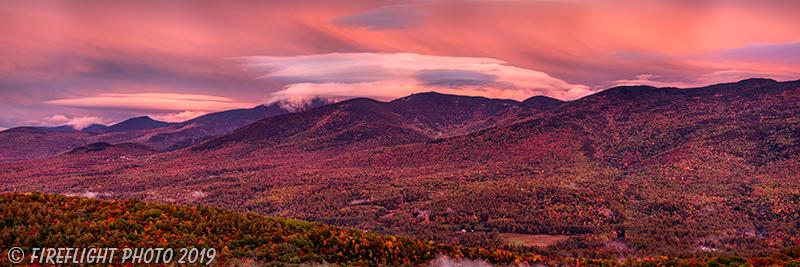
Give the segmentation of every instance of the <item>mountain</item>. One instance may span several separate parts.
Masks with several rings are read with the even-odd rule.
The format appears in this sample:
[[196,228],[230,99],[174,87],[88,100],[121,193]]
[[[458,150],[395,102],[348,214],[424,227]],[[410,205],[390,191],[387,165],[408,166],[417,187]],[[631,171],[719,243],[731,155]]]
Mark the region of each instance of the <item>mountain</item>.
[[[274,116],[290,113],[289,109],[282,107],[281,102],[269,105],[262,105],[249,109],[238,109],[207,114],[188,121],[177,124],[163,129],[146,137],[141,143],[145,144],[155,149],[162,150],[172,150],[186,147],[229,132],[241,127],[262,119]],[[298,110],[312,109],[327,103],[325,100],[317,99]]]
[[215,148],[231,144],[237,144],[281,146],[295,145],[313,149],[325,147],[337,147],[356,144],[372,146],[418,142],[424,140],[425,136],[404,124],[402,118],[385,107],[385,103],[369,99],[359,98],[321,107],[310,111],[267,118],[232,132],[199,145],[196,149],[206,149]]
[[59,127],[19,127],[13,128],[0,132],[0,161],[18,160],[46,156],[61,153],[70,149],[84,144],[84,139],[88,137],[88,134],[76,130],[69,126],[61,126]]
[[70,126],[46,127],[19,127],[0,132],[0,161],[19,160],[50,156],[68,152],[72,149],[94,143],[107,143],[111,144],[130,143],[138,143],[159,151],[169,151],[189,146],[226,133],[243,126],[264,118],[288,113],[295,110],[302,110],[314,108],[329,103],[322,99],[315,99],[304,106],[290,109],[283,107],[285,103],[274,103],[270,105],[262,105],[249,109],[237,109],[207,114],[181,123],[171,123],[154,120],[146,116],[128,119],[119,123],[109,126],[93,124],[79,132]]
[[92,124],[87,127],[81,130],[84,132],[91,133],[95,133],[95,134],[99,133],[103,133],[108,131],[109,127],[105,125],[97,124]]
[[415,94],[388,102],[387,108],[401,116],[426,136],[437,138],[464,134],[491,126],[504,119],[509,111],[513,109],[520,110],[521,106],[519,102],[513,100],[491,99],[481,97],[459,96],[431,92]]
[[529,107],[548,108],[562,104],[564,101],[545,96],[535,96],[527,99],[522,102],[522,104]]
[[120,132],[138,130],[144,130],[163,127],[174,125],[173,123],[158,121],[154,120],[147,116],[137,117],[128,119],[116,124],[112,125],[107,128],[105,132],[111,132],[109,133]]
[[188,121],[181,124],[186,125],[196,123],[207,125],[213,125],[217,128],[232,130],[251,123],[264,118],[289,113],[303,111],[316,108],[325,105],[333,103],[332,101],[320,98],[315,98],[308,102],[299,106],[294,104],[290,109],[288,103],[280,102],[276,102],[269,105],[262,105],[249,109],[241,109],[231,110],[207,114]]
[[29,127],[27,126],[11,128],[2,132],[15,133],[65,133],[74,132],[78,131],[71,126],[67,125],[62,126],[48,127]]
[[228,144],[256,144],[283,147],[294,146],[306,149],[315,149],[354,146],[363,148],[424,142],[432,139],[462,134],[492,126],[505,118],[509,110],[523,108],[518,101],[504,100],[430,93],[420,93],[401,98],[390,102],[382,102],[364,98],[353,99],[303,112],[267,118],[202,144],[194,148],[201,150],[222,147]]
[[[368,99],[354,99],[301,112],[265,118],[232,132],[183,149],[114,161],[86,156],[62,155],[46,159],[0,163],[0,191],[42,191],[62,193],[106,192],[110,198],[134,198],[157,202],[202,204],[436,240],[484,247],[508,246],[549,255],[571,256],[590,255],[607,258],[634,256],[710,256],[724,254],[769,255],[800,243],[797,210],[800,200],[800,81],[784,82],[758,79],[688,89],[633,86],[616,87],[539,110],[501,100],[468,99],[431,94],[415,95],[403,101],[381,102]],[[497,121],[487,127],[469,128],[484,121]],[[476,130],[461,134],[464,127]],[[423,115],[415,111],[427,108]]]

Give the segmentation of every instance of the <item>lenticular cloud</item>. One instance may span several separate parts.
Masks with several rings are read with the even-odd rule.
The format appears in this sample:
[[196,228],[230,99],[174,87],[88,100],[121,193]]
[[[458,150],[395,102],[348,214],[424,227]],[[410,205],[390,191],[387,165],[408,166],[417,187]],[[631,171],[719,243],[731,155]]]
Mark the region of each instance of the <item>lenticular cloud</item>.
[[173,111],[198,111],[208,112],[239,108],[250,107],[255,105],[247,102],[238,102],[231,98],[211,95],[171,93],[136,93],[132,94],[114,93],[104,93],[95,96],[79,98],[57,99],[45,101],[48,104],[72,107],[89,108],[110,108],[140,110]]
[[272,101],[293,100],[314,97],[334,97],[338,98],[365,97],[387,100],[418,92],[435,91],[446,93],[522,100],[535,95],[544,95],[565,100],[575,99],[589,94],[593,92],[588,86],[568,83],[542,72],[509,65],[504,61],[490,58],[434,56],[409,53],[330,53],[313,55],[281,57],[269,56],[254,56],[237,58],[246,69],[259,73],[263,79],[270,79],[286,83],[285,89],[272,93]]

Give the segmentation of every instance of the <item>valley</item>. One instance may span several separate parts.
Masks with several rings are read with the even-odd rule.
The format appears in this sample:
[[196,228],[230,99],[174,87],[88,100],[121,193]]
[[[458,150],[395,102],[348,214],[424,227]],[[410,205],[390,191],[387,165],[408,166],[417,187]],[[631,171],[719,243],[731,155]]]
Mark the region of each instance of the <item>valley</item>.
[[353,99],[300,112],[267,117],[227,133],[176,150],[160,151],[112,142],[94,149],[63,149],[69,153],[0,163],[0,192],[44,192],[87,196],[105,199],[140,199],[148,202],[212,206],[380,232],[488,248],[500,248],[555,257],[643,257],[655,255],[698,257],[731,254],[765,256],[798,245],[800,234],[800,116],[800,83],[753,79],[733,83],[686,89],[637,86],[612,88],[568,103],[547,101],[529,105],[521,102],[425,93],[386,102],[364,99]]

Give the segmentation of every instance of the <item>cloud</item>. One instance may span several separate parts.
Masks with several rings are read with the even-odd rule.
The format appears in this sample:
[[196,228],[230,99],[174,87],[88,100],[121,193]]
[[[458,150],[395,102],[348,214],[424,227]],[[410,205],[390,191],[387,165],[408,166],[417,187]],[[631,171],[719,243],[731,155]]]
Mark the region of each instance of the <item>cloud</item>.
[[723,60],[733,60],[754,62],[766,62],[778,64],[793,65],[800,64],[800,42],[792,42],[790,43],[766,44],[756,44],[738,48],[724,50],[707,55],[710,59]]
[[187,110],[182,112],[172,113],[149,114],[150,117],[156,120],[170,122],[182,122],[190,120],[209,113],[208,112],[200,111],[193,111]]
[[469,86],[475,86],[495,84],[498,77],[494,75],[474,71],[464,70],[422,70],[417,73],[416,79],[421,81],[424,85],[429,86],[451,87],[455,88]]
[[660,79],[663,78],[659,75],[651,74],[640,74],[633,78],[629,79],[622,79],[614,81],[610,83],[609,87],[624,86],[645,85],[657,87],[676,87],[681,88],[688,87],[692,87],[696,84],[679,81],[665,81]]
[[282,100],[301,99],[315,96],[341,98],[358,97],[368,97],[384,100],[389,100],[417,92],[434,91],[457,94],[522,100],[535,95],[544,95],[566,100],[576,99],[594,92],[586,85],[572,84],[550,76],[543,72],[512,66],[501,60],[489,58],[434,56],[411,53],[331,53],[290,57],[256,56],[238,58],[245,68],[263,74],[260,78],[277,80],[287,83],[284,89],[271,94],[273,100]]
[[[670,87],[687,88],[698,87],[720,83],[734,82],[750,78],[768,78],[781,81],[792,80],[797,80],[800,76],[798,69],[800,62],[800,42],[757,44],[690,55],[678,56],[669,56],[665,54],[648,52],[635,52],[625,51],[614,53],[618,58],[640,62],[647,62],[666,67],[661,71],[649,72],[637,75],[633,78],[613,80],[607,86],[633,85],[647,85],[659,87]],[[688,67],[689,71],[670,73],[668,68],[679,69],[680,66]]]
[[[248,55],[288,56],[345,52],[402,51],[427,55],[485,57],[504,60],[504,65],[540,71],[573,84],[583,84],[601,88],[609,82],[622,78],[635,79],[636,74],[649,73],[660,75],[655,81],[692,81],[702,74],[727,70],[800,73],[798,61],[787,64],[750,60],[726,61],[724,57],[686,58],[694,55],[757,44],[797,44],[800,40],[800,25],[796,16],[800,1],[770,1],[769,5],[754,1],[603,1],[602,5],[593,1],[405,1],[394,5],[376,1],[238,1],[231,3],[216,1],[200,1],[189,6],[183,1],[112,1],[71,3],[67,9],[38,4],[34,1],[13,1],[0,8],[0,96],[0,126],[11,127],[55,114],[79,115],[74,108],[57,105],[38,105],[45,100],[97,95],[110,89],[151,88],[144,92],[189,92],[226,96],[248,102],[261,102],[266,95],[296,82],[280,82],[269,79],[253,79],[252,73],[240,70],[228,57]],[[90,114],[113,120],[153,113],[174,113],[192,109],[177,108],[166,111],[108,109],[92,109]],[[784,49],[779,45],[771,48],[754,45],[758,47],[732,52],[734,58],[746,58],[770,49]],[[468,79],[437,84],[452,90],[477,81]],[[773,52],[766,58],[796,58],[799,53]],[[332,80],[320,80],[308,86],[320,86]],[[426,83],[412,79],[407,84],[415,86]],[[614,55],[615,51],[631,51],[640,53]],[[202,19],[210,16],[219,18],[213,21]]]
[[83,129],[93,124],[103,124],[107,121],[99,117],[91,116],[85,116],[69,117],[65,115],[61,114],[58,114],[45,118],[44,119],[45,123],[52,125],[68,125],[78,130]]
[[114,93],[103,93],[98,95],[89,97],[64,99],[58,99],[45,101],[47,104],[72,107],[89,108],[103,108],[158,111],[192,111],[196,112],[201,111],[208,112],[255,106],[254,104],[245,102],[239,102],[231,98],[218,96],[195,94],[167,93],[136,93],[132,94]]
[[392,6],[385,6],[353,15],[335,19],[333,23],[337,25],[364,29],[373,31],[408,28],[420,25],[423,18],[424,13],[410,5],[394,5]]

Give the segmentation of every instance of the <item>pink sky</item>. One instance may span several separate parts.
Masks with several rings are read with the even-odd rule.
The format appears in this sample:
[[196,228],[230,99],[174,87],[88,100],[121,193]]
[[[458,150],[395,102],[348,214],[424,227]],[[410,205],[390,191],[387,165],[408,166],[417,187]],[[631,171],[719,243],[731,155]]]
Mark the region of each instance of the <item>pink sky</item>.
[[764,76],[780,80],[800,80],[800,1],[608,1],[594,0],[468,1],[96,1],[11,1],[0,6],[0,101],[0,128],[78,122],[83,126],[88,121],[110,123],[135,115],[147,115],[176,121],[198,114],[280,100],[295,100],[316,95],[340,97],[366,96],[385,100],[420,91],[430,91],[518,99],[540,94],[571,100],[614,85],[635,84],[688,87]]

